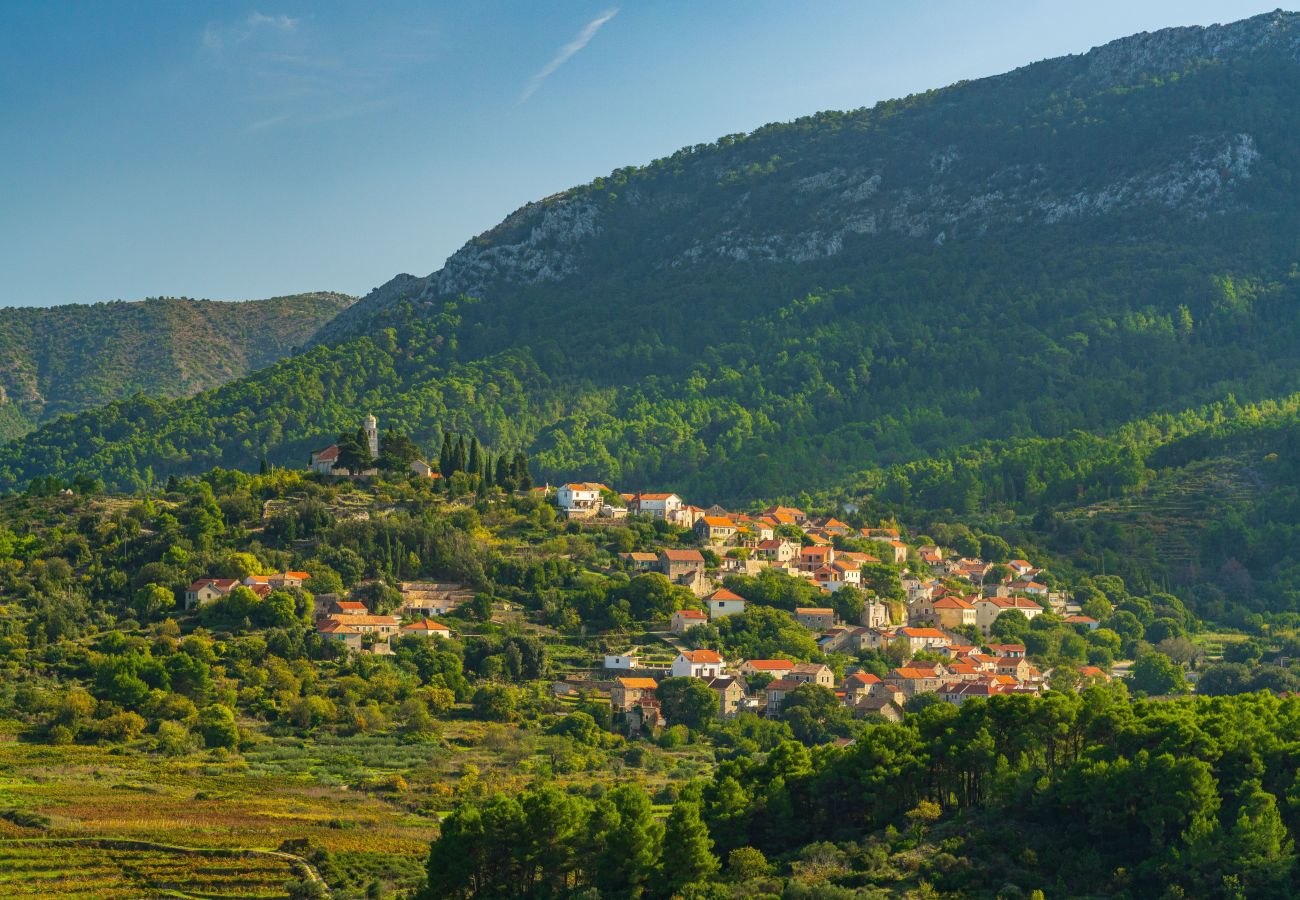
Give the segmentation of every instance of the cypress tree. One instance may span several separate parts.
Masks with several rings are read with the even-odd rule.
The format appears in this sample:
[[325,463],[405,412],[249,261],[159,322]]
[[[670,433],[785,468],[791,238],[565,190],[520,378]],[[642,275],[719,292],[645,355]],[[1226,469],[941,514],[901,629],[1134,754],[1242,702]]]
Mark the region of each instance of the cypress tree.
[[516,489],[523,491],[529,490],[533,487],[533,482],[525,453],[521,450],[516,453],[514,460],[514,470],[513,472]]
[[479,441],[475,435],[470,441],[469,452],[466,471],[468,471],[471,475],[482,474],[483,468],[483,452]]
[[468,448],[464,435],[459,435],[457,441],[454,458],[453,472],[462,472],[467,470],[468,458]]
[[439,471],[444,477],[449,477],[453,459],[453,452],[451,436],[450,432],[444,432],[444,434],[438,460]]
[[510,492],[515,489],[512,460],[508,455],[503,453],[497,462],[495,477],[495,482],[503,491]]

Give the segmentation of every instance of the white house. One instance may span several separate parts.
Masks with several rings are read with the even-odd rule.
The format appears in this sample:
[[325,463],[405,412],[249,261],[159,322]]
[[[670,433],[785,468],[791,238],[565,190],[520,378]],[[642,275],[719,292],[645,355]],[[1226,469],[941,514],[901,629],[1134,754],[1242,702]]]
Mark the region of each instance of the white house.
[[674,493],[637,493],[632,505],[637,513],[643,515],[648,515],[654,518],[675,521],[684,504],[682,498]]
[[608,670],[630,670],[640,668],[640,657],[635,654],[607,655],[604,656],[604,668]]
[[680,677],[713,678],[722,676],[725,664],[721,656],[714,651],[705,649],[682,651],[674,661],[671,667],[671,673],[673,677]]
[[716,620],[720,618],[744,612],[746,601],[740,596],[725,588],[722,588],[705,597],[710,620]]
[[600,486],[588,483],[568,483],[559,487],[557,491],[557,502],[560,508],[567,513],[580,512],[593,512],[598,511],[602,504]]

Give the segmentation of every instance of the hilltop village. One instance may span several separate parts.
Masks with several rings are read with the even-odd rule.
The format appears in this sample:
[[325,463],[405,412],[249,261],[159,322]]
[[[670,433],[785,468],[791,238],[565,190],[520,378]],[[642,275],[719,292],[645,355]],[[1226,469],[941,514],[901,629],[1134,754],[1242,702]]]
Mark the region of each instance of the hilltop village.
[[[635,515],[692,531],[699,548],[619,553],[619,559],[630,572],[657,573],[698,599],[672,613],[667,640],[677,652],[671,660],[654,663],[635,650],[605,655],[602,671],[583,683],[610,696],[614,710],[627,717],[629,731],[664,725],[658,688],[665,678],[697,678],[717,695],[717,715],[724,718],[746,711],[779,718],[785,697],[807,684],[829,688],[854,715],[900,719],[908,700],[926,693],[958,706],[969,698],[1008,693],[1040,693],[1048,688],[1052,673],[1033,665],[1024,643],[993,639],[999,619],[1012,612],[1017,623],[1028,623],[1046,610],[1084,635],[1100,626],[1062,591],[1049,589],[1046,571],[1021,558],[992,562],[929,544],[909,545],[898,527],[853,527],[833,516],[814,517],[797,508],[777,505],[752,513],[692,505],[673,492],[620,493],[601,483],[577,482],[560,485],[554,494],[557,507],[568,520],[597,528]],[[708,628],[762,603],[726,586],[730,578],[755,579],[765,574],[799,580],[825,601],[819,605],[795,606],[790,612],[823,654],[855,656],[868,651],[893,653],[899,664],[881,676],[848,663],[839,675],[828,664],[780,658],[727,658],[706,646]],[[1081,680],[1110,680],[1109,670],[1087,664],[1076,671]],[[870,585],[894,580],[902,596],[881,597]],[[834,601],[845,589],[854,596],[851,605]]]

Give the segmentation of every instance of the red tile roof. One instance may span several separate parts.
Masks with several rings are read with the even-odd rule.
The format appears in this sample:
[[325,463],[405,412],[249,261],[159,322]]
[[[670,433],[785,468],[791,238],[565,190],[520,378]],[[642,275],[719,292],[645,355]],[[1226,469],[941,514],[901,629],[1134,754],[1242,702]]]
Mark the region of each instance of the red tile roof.
[[755,659],[747,660],[745,664],[757,671],[777,671],[784,670],[788,671],[793,670],[794,666],[793,662],[789,660],[779,659]]

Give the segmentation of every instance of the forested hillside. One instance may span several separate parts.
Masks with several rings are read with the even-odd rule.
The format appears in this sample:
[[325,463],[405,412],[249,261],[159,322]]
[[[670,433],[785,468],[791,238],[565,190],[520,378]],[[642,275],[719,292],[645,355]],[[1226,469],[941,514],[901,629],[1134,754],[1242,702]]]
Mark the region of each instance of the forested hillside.
[[130,400],[49,425],[0,452],[0,485],[17,487],[35,475],[92,473],[121,486],[147,466],[159,477],[221,465],[251,468],[264,456],[289,465],[371,412],[433,449],[444,429],[474,433],[494,447],[528,449],[540,477],[600,477],[629,489],[656,486],[735,500],[833,484],[866,467],[899,463],[984,440],[1060,436],[1078,428],[1103,432],[1130,420],[1224,399],[1260,400],[1300,390],[1296,151],[1300,144],[1300,67],[1293,48],[1299,17],[1278,13],[1218,29],[1183,29],[1125,39],[1092,52],[848,113],[827,113],[694,147],[530,205],[469,244],[429,278],[397,277],[324,328],[313,351],[198,397],[172,403]]
[[139,392],[158,397],[185,397],[222,384],[266,366],[306,343],[314,331],[353,302],[353,298],[333,293],[312,293],[248,302],[218,302],[180,298],[152,298],[144,301],[0,309],[0,440],[9,440],[63,414],[80,412]]

